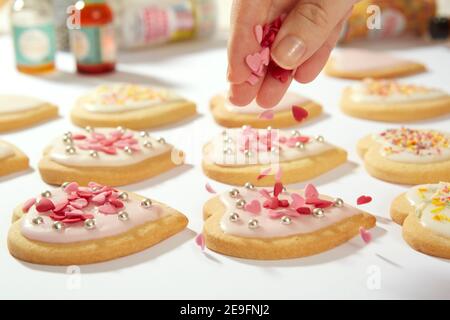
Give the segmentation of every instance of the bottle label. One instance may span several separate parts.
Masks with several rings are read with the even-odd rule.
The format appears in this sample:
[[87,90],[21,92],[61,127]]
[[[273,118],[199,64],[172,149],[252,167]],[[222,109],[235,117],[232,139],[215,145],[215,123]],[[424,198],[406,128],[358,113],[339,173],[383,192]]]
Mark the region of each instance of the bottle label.
[[54,62],[56,50],[56,37],[53,23],[46,24],[32,27],[26,26],[27,27],[21,26],[13,25],[13,37],[15,49],[16,60],[18,65],[35,66],[48,64]]
[[95,65],[106,63],[114,63],[116,59],[116,46],[114,28],[112,24],[99,27],[82,27],[79,29],[71,30],[71,40],[72,50],[78,63],[82,64]]

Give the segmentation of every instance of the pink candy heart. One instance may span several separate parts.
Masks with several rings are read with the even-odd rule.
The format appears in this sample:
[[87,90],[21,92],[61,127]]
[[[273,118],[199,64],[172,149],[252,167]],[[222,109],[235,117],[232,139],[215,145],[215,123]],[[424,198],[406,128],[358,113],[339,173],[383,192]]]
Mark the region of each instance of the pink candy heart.
[[42,198],[36,205],[36,210],[41,213],[46,212],[47,212],[54,209],[55,207],[55,206],[52,201],[46,198]]
[[261,211],[261,205],[259,201],[257,200],[253,200],[253,201],[245,205],[245,210],[251,213],[255,214],[259,214]]
[[254,72],[258,72],[259,69],[262,64],[262,57],[259,52],[252,54],[250,54],[248,55],[245,60],[250,69]]
[[317,190],[314,185],[310,184],[308,184],[305,188],[305,196],[307,200],[317,199],[319,195],[318,191]]
[[359,232],[360,230],[360,235],[364,242],[367,244],[372,240],[372,236],[370,232],[371,231],[369,231],[362,227],[360,227]]
[[204,237],[202,233],[201,233],[197,235],[195,239],[196,244],[200,247],[202,251],[205,250],[205,241]]
[[258,43],[261,44],[263,37],[263,27],[260,25],[256,25],[254,28],[255,37]]
[[274,112],[271,110],[267,110],[263,112],[258,116],[261,119],[268,120],[272,120],[274,117]]
[[23,204],[22,209],[22,211],[25,213],[27,213],[32,206],[36,203],[36,199],[34,198],[32,198],[28,200]]
[[296,209],[305,205],[305,199],[300,195],[296,193],[292,193],[291,196],[292,200],[291,206],[295,209]]

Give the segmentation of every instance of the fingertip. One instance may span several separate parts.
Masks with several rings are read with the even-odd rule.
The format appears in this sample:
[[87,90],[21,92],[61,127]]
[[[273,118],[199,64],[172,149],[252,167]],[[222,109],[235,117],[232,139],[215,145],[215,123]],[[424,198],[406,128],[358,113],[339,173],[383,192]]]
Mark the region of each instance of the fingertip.
[[248,105],[249,104],[255,99],[258,88],[256,88],[247,83],[244,83],[240,84],[231,84],[229,94],[229,99],[232,104],[243,107]]

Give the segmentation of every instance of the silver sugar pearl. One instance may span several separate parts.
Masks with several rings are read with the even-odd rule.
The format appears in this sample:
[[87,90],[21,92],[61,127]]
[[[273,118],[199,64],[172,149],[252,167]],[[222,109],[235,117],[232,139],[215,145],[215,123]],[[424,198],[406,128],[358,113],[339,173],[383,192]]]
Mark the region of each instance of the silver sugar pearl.
[[127,146],[123,149],[124,151],[125,152],[130,155],[133,153],[132,149],[129,147]]
[[144,138],[149,137],[149,133],[145,131],[141,131],[140,134],[141,137]]
[[64,135],[63,142],[64,144],[68,145],[72,145],[73,143],[73,139],[71,137],[65,136]]
[[291,134],[291,136],[296,137],[302,136],[301,135],[301,134],[299,130],[293,130]]
[[225,142],[223,143],[232,143],[233,141],[234,140],[230,137],[225,137],[223,141]]
[[241,199],[237,201],[236,204],[236,208],[240,209],[244,209],[245,205],[246,205],[246,201],[242,199]]
[[158,140],[159,143],[162,144],[166,144],[166,140],[162,137],[161,136]]
[[268,126],[267,129],[267,131],[272,131],[273,128],[270,126]]
[[292,219],[288,216],[283,216],[281,219],[281,223],[285,225],[290,225],[292,223]]
[[305,148],[305,144],[303,142],[297,141],[295,145],[295,147],[301,150],[304,150]]
[[124,192],[121,192],[118,197],[119,197],[119,199],[123,201],[127,201],[129,198],[129,197],[128,193]]
[[240,218],[238,214],[237,213],[233,213],[229,216],[229,220],[232,222],[237,222]]
[[141,206],[147,209],[151,207],[152,205],[152,201],[149,199],[147,198],[141,201]]
[[334,201],[334,206],[337,207],[342,207],[344,205],[344,201],[340,198],[336,198]]
[[120,213],[119,211],[118,218],[121,221],[125,221],[129,220],[129,214],[125,211],[121,211]]
[[240,193],[238,189],[235,188],[233,189],[229,192],[230,197],[234,198],[238,197]]
[[86,126],[85,129],[86,132],[90,133],[94,132],[94,129],[90,126]]
[[53,229],[57,231],[59,231],[63,229],[64,228],[64,224],[63,223],[59,221],[55,221],[52,226]]
[[152,148],[153,146],[153,145],[150,141],[146,140],[143,145],[145,148]]
[[227,130],[223,130],[222,132],[222,136],[227,136]]
[[116,128],[118,129],[117,130],[121,133],[123,133],[121,134],[125,133],[126,129],[121,126],[120,126]]
[[243,125],[242,128],[244,130],[245,130],[252,128],[248,125]]
[[224,151],[223,151],[225,155],[229,155],[233,154],[233,150],[230,148],[225,148]]
[[61,184],[61,188],[64,189],[71,183],[69,182],[65,182]]
[[92,158],[98,158],[99,155],[97,151],[93,150],[92,149],[89,153]]
[[252,153],[250,150],[245,150],[244,153],[244,155],[248,158],[252,157],[253,154]]
[[257,219],[252,219],[248,221],[248,228],[251,229],[257,229],[259,227],[259,223]]
[[42,217],[40,216],[38,216],[32,219],[33,226],[34,225],[39,225],[43,223],[44,221]]
[[273,147],[269,150],[274,154],[278,154],[280,151],[281,150],[277,147]]
[[43,197],[46,198],[50,198],[52,195],[52,193],[48,190],[47,190],[41,193],[42,198]]
[[324,142],[325,140],[323,136],[320,135],[316,137],[316,141],[319,142]]
[[71,138],[72,138],[72,132],[68,131],[64,133],[64,137]]
[[95,228],[96,226],[96,221],[93,219],[88,219],[84,221],[84,226],[87,230],[91,230]]
[[252,183],[248,182],[243,186],[247,189],[252,190],[256,189],[255,188],[255,187]]
[[324,216],[324,210],[321,208],[315,208],[312,213],[314,217],[319,218],[325,217]]
[[76,153],[76,149],[72,146],[67,146],[65,150],[67,154],[72,155]]

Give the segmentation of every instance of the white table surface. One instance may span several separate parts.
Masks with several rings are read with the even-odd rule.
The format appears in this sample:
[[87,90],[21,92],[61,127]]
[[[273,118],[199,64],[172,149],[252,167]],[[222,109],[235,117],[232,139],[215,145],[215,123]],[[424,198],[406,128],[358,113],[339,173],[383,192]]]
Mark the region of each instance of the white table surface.
[[[408,187],[375,180],[367,174],[355,152],[355,145],[361,136],[391,127],[387,124],[355,119],[343,115],[338,109],[339,93],[350,81],[334,79],[321,75],[312,84],[296,85],[292,88],[324,104],[325,115],[305,128],[306,133],[323,135],[330,141],[349,150],[349,162],[341,167],[314,180],[321,192],[341,197],[352,204],[361,194],[372,195],[374,200],[364,208],[378,217],[378,226],[372,232],[375,239],[368,246],[358,237],[335,249],[312,257],[283,261],[255,261],[232,258],[209,251],[202,253],[193,240],[202,227],[202,205],[210,196],[203,187],[208,180],[202,173],[200,166],[202,144],[220,130],[208,112],[208,101],[212,94],[225,90],[226,58],[225,39],[172,45],[147,51],[122,54],[117,74],[100,77],[76,76],[71,56],[62,54],[58,57],[59,74],[44,78],[22,75],[15,71],[10,40],[6,37],[0,37],[0,93],[14,93],[34,95],[58,104],[62,115],[59,119],[25,130],[5,134],[0,137],[21,147],[30,156],[32,169],[27,172],[0,179],[0,298],[78,298],[225,299],[245,299],[392,298],[450,298],[450,262],[419,253],[411,249],[401,238],[401,228],[389,219],[390,201]],[[37,165],[42,150],[55,135],[73,128],[68,118],[69,111],[75,99],[94,86],[106,81],[128,81],[167,86],[197,102],[200,115],[191,121],[154,131],[187,152],[187,166],[151,180],[129,186],[126,188],[162,201],[185,213],[190,221],[187,230],[141,253],[106,263],[84,266],[69,276],[66,268],[34,265],[21,262],[11,257],[7,249],[6,240],[13,207],[47,188],[40,178]],[[393,40],[387,47],[400,56],[415,59],[426,64],[430,72],[406,79],[411,82],[440,87],[450,92],[450,61],[449,48],[442,45],[421,45],[411,48]],[[412,127],[421,128],[450,129],[450,117],[416,123]],[[210,181],[215,190],[226,190],[230,187]],[[373,279],[379,286],[368,285]]]

